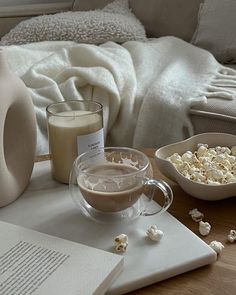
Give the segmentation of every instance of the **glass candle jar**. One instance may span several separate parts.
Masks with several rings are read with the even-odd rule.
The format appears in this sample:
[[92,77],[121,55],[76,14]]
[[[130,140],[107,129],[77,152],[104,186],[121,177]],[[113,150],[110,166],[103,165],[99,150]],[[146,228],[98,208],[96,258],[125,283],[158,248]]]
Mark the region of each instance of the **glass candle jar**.
[[46,108],[47,116],[49,146],[49,150],[51,155],[51,170],[53,179],[63,183],[69,183],[69,177],[72,165],[76,157],[84,152],[98,148],[104,147],[103,116],[103,108],[101,104],[97,102],[89,100],[72,100],[70,101],[65,101],[51,104]]

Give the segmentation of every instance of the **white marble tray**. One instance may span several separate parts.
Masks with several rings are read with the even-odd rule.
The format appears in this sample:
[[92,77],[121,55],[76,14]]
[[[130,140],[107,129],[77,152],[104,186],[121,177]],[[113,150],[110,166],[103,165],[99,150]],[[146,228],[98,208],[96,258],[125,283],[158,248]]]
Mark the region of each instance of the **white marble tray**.
[[[6,221],[70,240],[113,252],[114,250],[113,238],[120,233],[126,233],[129,237],[129,243],[128,250],[124,255],[125,263],[123,272],[110,288],[109,294],[123,294],[128,292],[171,277],[216,261],[216,254],[208,245],[167,212],[159,216],[141,217],[129,224],[100,224],[89,220],[81,215],[79,211],[75,207],[70,197],[68,187],[51,180],[49,161],[35,163],[32,179],[28,188],[22,196],[12,204],[0,209],[0,220]],[[160,229],[165,233],[160,243],[156,243],[148,240],[145,236],[146,229],[153,224],[157,224]]]

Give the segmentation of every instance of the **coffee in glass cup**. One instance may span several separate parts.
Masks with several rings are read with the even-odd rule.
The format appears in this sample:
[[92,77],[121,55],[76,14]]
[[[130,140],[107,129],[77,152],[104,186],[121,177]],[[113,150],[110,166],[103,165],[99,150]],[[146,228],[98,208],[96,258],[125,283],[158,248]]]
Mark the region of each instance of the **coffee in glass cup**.
[[[70,180],[69,184],[71,196],[76,204],[85,215],[93,219],[103,221],[108,221],[131,220],[141,215],[153,215],[165,211],[171,205],[173,198],[173,194],[171,189],[168,184],[161,180],[157,180],[153,179],[153,174],[151,165],[147,156],[141,152],[134,149],[123,147],[108,147],[86,152],[78,157],[74,162],[70,176]],[[164,203],[162,207],[152,200],[155,194],[155,189],[160,189],[163,195]]]

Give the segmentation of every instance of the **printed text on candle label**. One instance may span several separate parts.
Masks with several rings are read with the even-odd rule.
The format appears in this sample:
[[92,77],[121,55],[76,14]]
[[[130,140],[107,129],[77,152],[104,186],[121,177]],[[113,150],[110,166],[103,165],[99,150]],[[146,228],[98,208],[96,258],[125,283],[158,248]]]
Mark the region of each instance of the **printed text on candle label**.
[[103,129],[102,129],[90,134],[77,136],[77,147],[78,155],[79,155],[87,151],[94,150],[98,148],[104,147],[104,136]]

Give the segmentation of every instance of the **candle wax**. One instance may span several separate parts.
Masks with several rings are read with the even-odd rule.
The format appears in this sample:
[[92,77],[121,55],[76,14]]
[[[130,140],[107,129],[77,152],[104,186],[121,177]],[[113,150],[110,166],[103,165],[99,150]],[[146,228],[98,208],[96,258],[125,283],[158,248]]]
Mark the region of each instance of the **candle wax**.
[[101,114],[95,113],[88,111],[71,111],[61,112],[51,116],[48,121],[49,148],[51,155],[52,175],[54,179],[67,184],[69,181],[69,176],[73,163],[77,156],[93,147],[94,148],[104,146],[102,117]]

